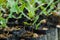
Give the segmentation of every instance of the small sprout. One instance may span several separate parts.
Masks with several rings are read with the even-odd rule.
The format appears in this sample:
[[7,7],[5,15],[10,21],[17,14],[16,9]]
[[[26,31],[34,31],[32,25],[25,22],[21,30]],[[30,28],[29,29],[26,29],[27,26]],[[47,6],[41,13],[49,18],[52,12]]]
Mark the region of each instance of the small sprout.
[[35,14],[33,13],[28,13],[28,15],[30,18],[34,18]]
[[32,25],[30,23],[26,22],[23,23],[26,25]]

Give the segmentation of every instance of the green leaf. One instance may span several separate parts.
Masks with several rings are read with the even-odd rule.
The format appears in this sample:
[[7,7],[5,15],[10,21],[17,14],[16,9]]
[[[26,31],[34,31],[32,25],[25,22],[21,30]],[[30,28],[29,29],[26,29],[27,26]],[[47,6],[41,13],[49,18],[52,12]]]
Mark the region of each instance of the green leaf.
[[2,27],[6,27],[6,20],[4,18],[0,17],[0,22]]
[[29,12],[28,15],[31,19],[32,18],[35,16],[35,13],[33,12]]
[[36,24],[37,20],[39,19],[39,15],[38,14],[35,18],[35,19],[32,25]]

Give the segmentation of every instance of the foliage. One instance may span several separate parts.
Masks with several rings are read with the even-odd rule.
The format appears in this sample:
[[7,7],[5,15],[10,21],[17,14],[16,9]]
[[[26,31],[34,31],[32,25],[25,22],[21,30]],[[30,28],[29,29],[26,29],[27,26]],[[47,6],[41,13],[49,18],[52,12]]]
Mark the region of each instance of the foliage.
[[[7,18],[5,19],[1,15],[3,14],[0,12],[0,22],[2,25],[6,26],[6,22],[7,22],[8,18],[12,18],[12,17],[15,18],[15,16],[12,15],[13,14],[13,12],[16,12],[18,14],[21,13],[21,15],[18,18],[22,18],[22,15],[25,16],[28,20],[32,20],[35,21],[32,23],[32,25],[36,24],[37,25],[36,28],[38,28],[39,25],[40,25],[41,22],[37,24],[36,23],[39,18],[39,16],[43,14],[47,16],[51,15],[50,13],[52,12],[52,9],[54,9],[55,8],[55,4],[57,4],[59,0],[56,1],[55,3],[54,0],[0,0],[0,11],[2,10],[3,11],[6,12],[6,10],[5,9],[8,8],[10,12]],[[40,12],[38,16],[35,12],[38,8],[41,8],[43,10]],[[27,15],[23,11],[24,8],[26,8],[28,11]],[[38,3],[39,4],[39,6],[35,7],[35,3]],[[47,9],[50,6],[50,9],[48,9],[48,11],[46,11]],[[47,4],[47,6],[45,7],[43,5]],[[18,4],[22,4],[19,7]],[[9,7],[10,7],[10,10]],[[6,22],[5,21],[6,21]],[[1,23],[2,22],[2,23]]]

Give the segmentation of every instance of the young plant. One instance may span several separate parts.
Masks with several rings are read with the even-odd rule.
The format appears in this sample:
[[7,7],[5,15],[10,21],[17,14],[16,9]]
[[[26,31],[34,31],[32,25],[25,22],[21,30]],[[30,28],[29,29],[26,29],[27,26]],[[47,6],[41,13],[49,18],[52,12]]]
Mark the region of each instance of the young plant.
[[6,18],[5,20],[2,16],[1,10],[0,12],[0,27],[7,27],[6,24]]
[[[55,7],[55,4],[59,2],[59,0],[57,0],[55,3],[54,0],[5,0],[7,1],[3,0],[0,0],[0,10],[4,10],[2,11],[7,12],[5,11],[7,7],[8,8],[10,12],[7,18],[5,20],[1,15],[0,17],[0,22],[3,26],[3,24],[6,25],[6,21],[10,18],[16,18],[16,17],[12,15],[14,11],[15,12],[18,14],[20,13],[19,17],[17,18],[22,18],[22,15],[28,19],[29,20],[33,21],[32,25],[31,26],[35,25],[36,24],[36,29],[38,29],[39,25],[40,25],[42,20],[38,23],[36,23],[39,18],[41,18],[39,16],[44,14],[44,15],[48,16],[52,14],[50,14]],[[25,7],[28,11],[28,13],[26,15],[23,11]],[[37,14],[36,12],[35,14],[36,9],[37,11],[39,7],[39,11],[41,8],[41,12]],[[38,4],[38,6],[36,8],[35,5],[37,2]],[[26,22],[25,22],[24,23],[28,25],[30,24]],[[47,6],[45,8],[44,5],[47,4]],[[17,5],[20,4],[22,5]],[[49,9],[47,8],[50,7]],[[2,13],[0,13],[1,14],[2,16]],[[3,5],[4,5],[4,6],[3,7]]]

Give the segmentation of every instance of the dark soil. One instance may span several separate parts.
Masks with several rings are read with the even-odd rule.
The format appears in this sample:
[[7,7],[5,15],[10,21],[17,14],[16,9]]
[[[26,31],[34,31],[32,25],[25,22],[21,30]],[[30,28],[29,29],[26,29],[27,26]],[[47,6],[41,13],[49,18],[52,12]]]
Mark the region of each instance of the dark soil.
[[[8,27],[3,29],[1,27],[0,32],[0,39],[3,40],[1,39],[6,40],[13,40],[13,39],[17,40],[18,38],[18,40],[23,39],[30,37],[31,37],[35,38],[40,36],[42,34],[44,35],[45,33],[43,34],[43,32],[45,31],[40,31],[36,30],[38,31],[34,30],[34,32],[32,31],[33,32],[29,31],[28,31],[22,28],[23,29],[15,27],[9,27],[11,28]],[[42,32],[40,34],[37,32]]]

